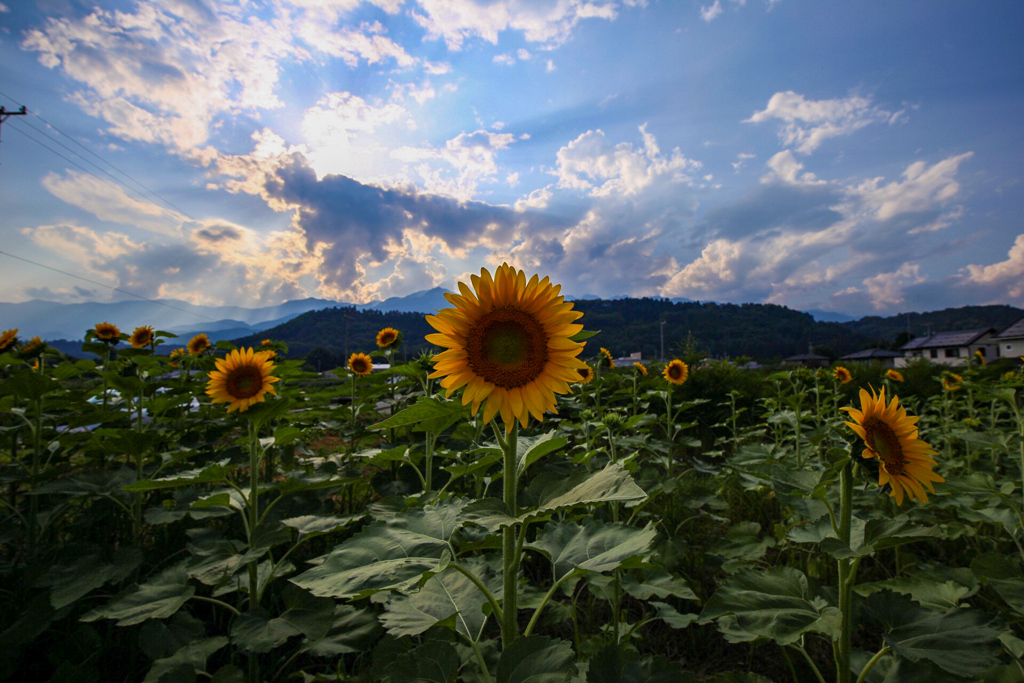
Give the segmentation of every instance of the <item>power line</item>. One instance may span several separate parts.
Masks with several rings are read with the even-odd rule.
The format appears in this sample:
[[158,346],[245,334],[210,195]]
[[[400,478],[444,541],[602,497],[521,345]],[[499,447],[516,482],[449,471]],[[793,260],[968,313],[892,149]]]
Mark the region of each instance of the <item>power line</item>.
[[190,311],[161,301],[148,298],[120,288],[111,286],[91,279],[19,256],[0,250],[0,254],[40,267],[105,288],[155,304],[169,308],[188,314],[194,315],[215,322],[219,321],[217,319],[194,311]]

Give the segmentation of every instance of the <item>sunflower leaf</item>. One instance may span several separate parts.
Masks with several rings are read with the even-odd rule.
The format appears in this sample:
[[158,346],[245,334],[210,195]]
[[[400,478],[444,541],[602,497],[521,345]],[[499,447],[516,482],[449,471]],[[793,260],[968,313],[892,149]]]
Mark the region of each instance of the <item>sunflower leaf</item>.
[[588,518],[582,525],[571,522],[550,522],[545,526],[537,540],[528,546],[547,555],[553,565],[555,578],[560,579],[572,571],[608,572],[619,567],[630,558],[646,556],[650,551],[650,546],[657,534],[653,527],[649,526],[641,530],[623,524],[602,522]]
[[173,615],[195,592],[195,588],[187,584],[188,578],[185,568],[186,560],[165,570],[145,584],[134,586],[124,591],[107,604],[92,610],[83,616],[81,620],[88,622],[103,618],[117,620],[117,626],[130,626],[153,618],[164,619]]
[[[380,618],[382,625],[394,636],[416,636],[439,624],[446,625],[473,641],[480,640],[487,618],[483,608],[487,601],[480,589],[461,572],[450,568],[429,578],[418,592],[408,596],[395,597]],[[482,579],[494,595],[501,589],[501,580],[493,574],[486,574]]]
[[504,649],[498,662],[496,677],[496,683],[564,683],[575,671],[574,661],[575,657],[570,644],[564,641],[541,636],[528,636],[516,639],[511,645]]
[[540,506],[519,516],[520,521],[528,521],[542,518],[559,510],[578,506],[612,502],[625,503],[627,507],[641,502],[647,498],[646,494],[633,480],[629,473],[619,463],[610,463],[602,470],[581,478],[572,478],[553,489],[540,493]]
[[426,643],[398,656],[385,670],[389,680],[395,683],[454,683],[460,669],[460,659],[458,653],[450,644],[441,642]]

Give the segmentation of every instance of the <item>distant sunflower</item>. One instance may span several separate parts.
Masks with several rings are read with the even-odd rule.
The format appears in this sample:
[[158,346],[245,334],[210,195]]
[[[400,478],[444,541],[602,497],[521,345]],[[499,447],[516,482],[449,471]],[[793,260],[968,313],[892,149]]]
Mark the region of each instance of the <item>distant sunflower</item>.
[[917,425],[918,417],[908,415],[896,396],[886,405],[885,388],[877,394],[860,389],[861,408],[843,407],[853,421],[845,422],[864,442],[865,448],[861,455],[865,458],[876,458],[880,461],[879,486],[889,484],[892,488],[890,495],[895,498],[898,504],[902,504],[905,495],[922,503],[928,503],[925,487],[931,492],[935,492],[932,482],[944,482],[943,478],[932,471],[937,462],[930,456],[937,454],[929,444],[919,438]]
[[138,326],[132,333],[129,338],[130,345],[136,349],[141,349],[153,343],[154,339],[154,329],[150,326]]
[[584,363],[584,366],[576,369],[579,376],[578,382],[585,385],[590,383],[594,377],[594,372],[592,367],[588,364]]
[[232,350],[224,359],[216,359],[216,370],[210,372],[206,392],[211,398],[213,403],[228,403],[228,412],[246,410],[253,405],[264,401],[266,393],[277,395],[272,383],[280,379],[271,375],[275,366],[263,353],[254,353],[252,348]]
[[888,369],[885,376],[890,380],[896,382],[903,383],[905,380],[903,375],[898,371],[894,369]]
[[648,375],[648,371],[646,367],[642,363],[638,362],[634,362],[633,365],[634,367],[641,375],[646,377]]
[[474,416],[482,404],[484,425],[500,414],[508,433],[517,421],[527,427],[531,415],[541,422],[546,412],[557,413],[556,394],[572,393],[568,384],[582,380],[578,370],[586,365],[577,358],[585,344],[571,340],[584,328],[574,322],[583,315],[559,294],[560,286],[534,274],[528,281],[524,272],[503,263],[493,275],[486,269],[471,277],[473,288],[459,282],[460,294],[446,293],[445,298],[455,306],[425,317],[437,333],[425,336],[427,341],[447,349],[435,357],[432,378],[440,378],[448,396],[464,386],[463,404],[471,404]]
[[685,383],[689,376],[689,369],[686,363],[679,359],[674,359],[667,364],[663,371],[663,376],[666,380],[675,385],[681,385]]
[[29,358],[37,356],[41,354],[45,348],[45,344],[39,336],[34,336],[19,349],[20,355],[25,358]]
[[607,364],[609,368],[614,368],[615,364],[614,357],[608,349],[604,347],[600,347],[599,351],[600,355],[600,358],[604,360]]
[[179,362],[181,358],[185,356],[187,352],[184,348],[174,348],[170,353],[168,357],[169,366],[175,368],[179,367]]
[[948,376],[944,376],[942,380],[943,386],[946,391],[956,391],[962,388],[963,377],[959,375],[951,372]]
[[264,347],[271,346],[273,342],[272,341],[271,339],[263,339],[261,342],[261,346]]
[[212,346],[211,342],[205,333],[201,333],[196,335],[187,343],[186,347],[190,355],[195,356],[200,356]]
[[384,349],[396,346],[401,343],[401,333],[393,327],[385,327],[378,332],[376,336],[376,343],[379,348]]
[[833,370],[833,378],[843,384],[849,383],[853,379],[852,375],[848,369],[842,366],[836,366]]
[[18,327],[4,331],[0,336],[0,353],[6,351],[14,346],[17,342]]
[[276,351],[272,349],[266,349],[257,353],[261,353],[268,359],[272,359],[276,358]]
[[103,342],[112,343],[116,343],[120,337],[120,331],[118,327],[107,322],[103,322],[95,325],[94,330],[95,336]]
[[987,365],[987,362],[985,356],[980,348],[974,352],[974,355],[977,360],[983,367]]
[[352,353],[348,361],[347,366],[350,371],[359,376],[366,376],[372,373],[372,359],[368,355],[361,353]]

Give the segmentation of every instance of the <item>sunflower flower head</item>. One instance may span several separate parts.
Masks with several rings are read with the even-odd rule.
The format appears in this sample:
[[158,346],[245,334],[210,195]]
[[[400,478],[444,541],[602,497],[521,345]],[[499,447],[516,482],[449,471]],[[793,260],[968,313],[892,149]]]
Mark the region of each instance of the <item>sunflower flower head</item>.
[[372,369],[372,359],[368,355],[361,353],[352,353],[347,363],[348,369],[356,375],[363,376],[371,375]]
[[674,359],[667,364],[662,373],[664,378],[673,385],[682,385],[688,380],[689,374],[689,368],[685,362],[679,359]]
[[894,369],[888,369],[886,372],[885,377],[891,381],[902,383],[905,381],[904,376],[898,371]]
[[18,328],[12,328],[14,329],[9,329],[0,334],[0,353],[4,352],[15,346],[18,340],[17,339]]
[[599,359],[601,362],[606,363],[609,368],[614,368],[615,364],[614,357],[608,349],[604,347],[600,347],[599,352]]
[[154,330],[152,326],[140,326],[135,328],[129,338],[132,348],[139,349],[144,348],[154,343]]
[[216,370],[209,372],[206,392],[211,398],[213,403],[228,403],[228,412],[244,411],[256,403],[263,402],[267,393],[277,395],[272,385],[280,379],[271,375],[276,365],[262,353],[254,352],[252,348],[234,349],[224,358],[216,360]]
[[842,366],[836,366],[833,370],[833,376],[835,380],[843,384],[849,383],[853,379],[852,375],[848,369]]
[[19,350],[20,356],[27,359],[30,358],[36,358],[42,354],[46,346],[45,344],[39,336],[34,336],[29,341],[25,342]]
[[263,339],[261,342],[261,347],[267,347],[272,345],[273,344],[272,340],[268,338],[269,339]]
[[584,363],[583,367],[578,367],[577,372],[579,376],[578,382],[581,384],[588,384],[594,379],[594,369],[588,364]]
[[929,444],[919,438],[917,425],[918,418],[907,414],[896,395],[886,404],[885,388],[878,393],[861,389],[859,393],[861,408],[844,407],[852,421],[846,423],[864,443],[863,458],[875,458],[880,462],[879,475],[879,485],[891,485],[891,496],[901,505],[905,496],[922,503],[928,503],[927,489],[934,494],[933,482],[944,482],[943,478],[932,471],[937,462],[930,456],[937,454]]
[[212,346],[211,341],[205,333],[200,333],[191,338],[187,344],[186,348],[189,354],[196,357],[201,356]]
[[95,336],[101,341],[110,344],[116,344],[120,338],[120,331],[117,326],[107,322],[102,322],[95,325],[94,330]]
[[185,349],[180,347],[172,350],[168,356],[169,366],[173,368],[179,367],[179,362],[187,353]]
[[950,373],[943,377],[942,380],[943,386],[946,391],[956,391],[962,388],[963,377],[954,373]]
[[984,368],[987,364],[986,358],[981,349],[977,349],[974,353],[974,357],[977,362]]
[[648,375],[648,371],[646,367],[642,363],[638,362],[634,362],[633,365],[640,375],[645,377]]
[[379,349],[385,349],[399,346],[402,341],[402,335],[397,329],[390,327],[385,327],[378,332],[376,336],[376,343]]
[[464,386],[462,404],[471,405],[474,416],[483,404],[484,425],[500,414],[507,432],[511,432],[516,422],[528,427],[530,416],[542,422],[546,412],[557,413],[556,394],[571,394],[570,383],[581,381],[579,370],[586,364],[577,358],[585,346],[571,338],[584,328],[574,322],[584,315],[560,295],[560,286],[534,275],[527,281],[526,273],[504,263],[493,275],[486,269],[471,277],[472,289],[461,281],[458,286],[461,294],[446,293],[445,297],[453,306],[425,319],[438,332],[426,336],[427,341],[446,350],[434,357],[434,370],[430,378],[440,378],[448,396]]

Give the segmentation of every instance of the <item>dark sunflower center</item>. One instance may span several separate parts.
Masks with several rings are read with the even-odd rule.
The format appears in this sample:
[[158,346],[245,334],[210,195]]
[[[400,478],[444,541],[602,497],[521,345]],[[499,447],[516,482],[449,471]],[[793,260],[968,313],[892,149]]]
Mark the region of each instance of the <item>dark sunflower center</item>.
[[258,368],[248,366],[235,369],[229,372],[226,381],[226,387],[229,394],[236,399],[246,399],[257,395],[262,387],[263,383],[263,378],[262,374]]
[[355,359],[352,364],[353,371],[357,373],[361,373],[366,372],[367,368],[367,363],[362,359]]
[[673,379],[680,379],[682,376],[682,368],[677,365],[671,365],[668,370],[669,376]]
[[875,417],[870,417],[862,424],[866,434],[866,442],[869,448],[875,452],[885,465],[886,471],[894,475],[900,475],[904,473],[906,461],[903,455],[899,439],[894,430],[884,421]]
[[525,386],[542,374],[548,359],[548,338],[541,324],[530,314],[512,307],[503,307],[492,311],[483,316],[469,332],[466,349],[469,367],[479,376],[498,387],[508,389]]

